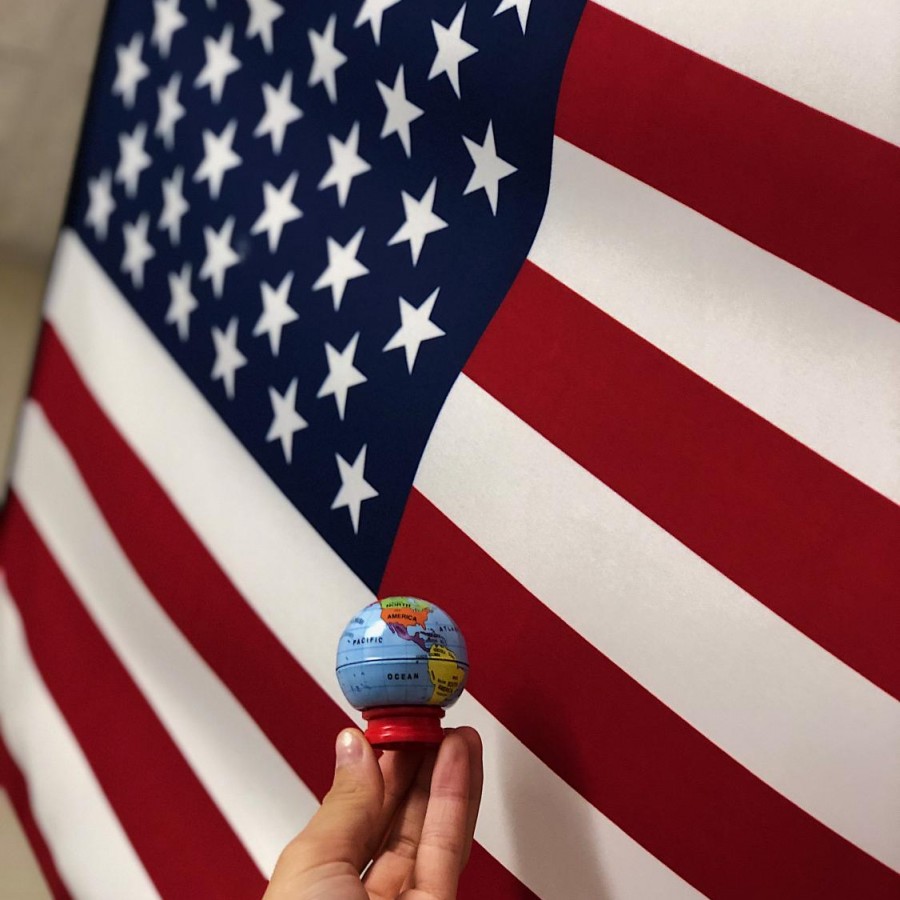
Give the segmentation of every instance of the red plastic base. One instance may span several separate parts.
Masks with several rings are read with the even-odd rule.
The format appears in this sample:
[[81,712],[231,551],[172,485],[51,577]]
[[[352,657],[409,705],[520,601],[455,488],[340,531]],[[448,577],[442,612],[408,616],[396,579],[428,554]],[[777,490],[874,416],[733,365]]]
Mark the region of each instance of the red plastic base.
[[362,711],[363,718],[369,723],[365,735],[371,745],[377,749],[398,749],[405,746],[426,744],[437,745],[442,742],[444,734],[439,720],[444,716],[443,708],[432,706],[397,706],[393,707],[374,707]]

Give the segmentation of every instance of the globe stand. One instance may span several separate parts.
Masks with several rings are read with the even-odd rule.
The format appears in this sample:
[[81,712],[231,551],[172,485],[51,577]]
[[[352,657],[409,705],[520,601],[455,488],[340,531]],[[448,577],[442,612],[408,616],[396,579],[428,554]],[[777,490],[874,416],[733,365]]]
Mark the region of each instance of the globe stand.
[[394,706],[392,707],[373,707],[362,711],[363,718],[369,723],[365,735],[371,745],[377,749],[397,749],[411,745],[440,745],[444,735],[439,721],[445,714],[442,708],[435,706]]

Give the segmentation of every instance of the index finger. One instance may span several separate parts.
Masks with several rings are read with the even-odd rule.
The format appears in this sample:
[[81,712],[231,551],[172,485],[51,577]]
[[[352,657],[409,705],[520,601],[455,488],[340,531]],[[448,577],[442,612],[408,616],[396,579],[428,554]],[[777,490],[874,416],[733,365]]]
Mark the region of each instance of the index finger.
[[469,787],[468,814],[466,830],[466,846],[463,861],[463,869],[468,862],[474,837],[474,833],[481,802],[483,783],[483,748],[480,736],[474,728],[466,726],[454,729],[456,733],[463,737],[467,744],[469,755]]
[[470,797],[470,756],[467,741],[462,735],[451,733],[442,742],[433,771],[430,796],[421,835],[413,876],[414,887],[435,900],[454,900],[461,871],[464,864],[470,840],[468,836]]
[[383,751],[379,756],[378,762],[384,779],[384,800],[379,825],[380,834],[385,834],[398,808],[407,795],[420,768],[425,754],[422,748]]

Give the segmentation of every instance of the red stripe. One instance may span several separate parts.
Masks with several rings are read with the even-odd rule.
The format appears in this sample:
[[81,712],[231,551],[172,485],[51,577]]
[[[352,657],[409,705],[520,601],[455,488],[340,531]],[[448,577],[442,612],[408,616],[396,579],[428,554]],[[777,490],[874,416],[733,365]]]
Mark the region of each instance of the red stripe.
[[[86,388],[51,326],[45,326],[32,392],[67,447],[96,502],[133,566],[163,609],[241,703],[303,781],[321,799],[331,785],[333,773],[333,735],[352,722],[290,654],[238,592],[140,460],[114,428]],[[491,885],[491,896],[501,900],[533,896],[504,867],[480,847],[474,847],[464,883]]]
[[458,891],[459,900],[483,900],[487,898],[502,900],[537,900],[537,896],[476,841],[472,846],[470,858],[459,882]]
[[627,329],[532,264],[527,262],[466,366],[466,373],[507,407],[641,511],[779,615],[895,697],[900,697],[900,605],[895,601],[900,584],[900,512],[895,505],[756,415]]
[[[900,887],[900,877],[785,799],[711,743],[622,671],[506,573],[419,493],[412,491],[381,587],[381,593],[424,595],[448,606],[466,635],[473,664],[470,687],[472,694],[554,771],[655,856],[710,897],[895,898]],[[498,623],[502,623],[502,644],[497,644]]]
[[27,786],[24,777],[10,754],[4,741],[0,737],[0,784],[5,788],[47,884],[56,900],[71,900],[71,896],[66,887],[57,869],[49,848],[34,818],[30,805]]
[[264,879],[93,622],[29,520],[14,493],[9,498],[4,530],[0,536],[0,556],[6,568],[9,586],[22,617],[35,663],[94,771],[129,838],[160,893],[167,898],[227,897],[258,898],[266,887]]
[[894,318],[900,315],[900,149],[776,92],[589,2],[571,47],[557,112],[556,134],[687,205],[769,251]]

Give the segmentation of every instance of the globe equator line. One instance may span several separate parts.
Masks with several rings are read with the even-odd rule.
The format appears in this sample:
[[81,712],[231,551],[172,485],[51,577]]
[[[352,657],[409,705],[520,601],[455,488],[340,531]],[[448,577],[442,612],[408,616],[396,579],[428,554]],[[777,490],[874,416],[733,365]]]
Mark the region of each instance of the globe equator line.
[[470,668],[469,664],[455,660],[434,660],[431,656],[423,655],[425,656],[392,658],[389,659],[381,658],[365,660],[358,662],[344,663],[335,667],[336,672],[348,667],[361,665],[364,662],[373,663],[404,663],[424,661],[441,662],[452,662],[456,665],[467,670]]

